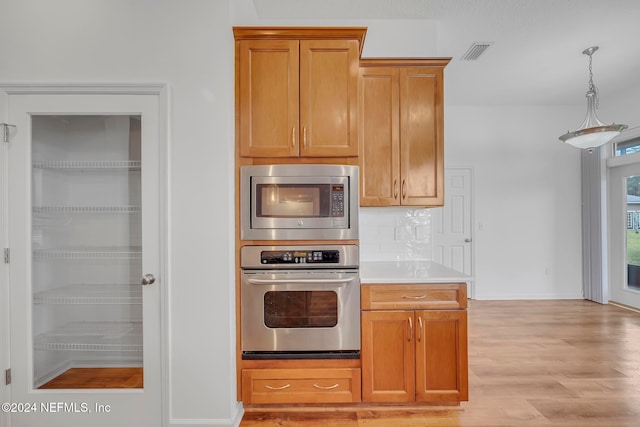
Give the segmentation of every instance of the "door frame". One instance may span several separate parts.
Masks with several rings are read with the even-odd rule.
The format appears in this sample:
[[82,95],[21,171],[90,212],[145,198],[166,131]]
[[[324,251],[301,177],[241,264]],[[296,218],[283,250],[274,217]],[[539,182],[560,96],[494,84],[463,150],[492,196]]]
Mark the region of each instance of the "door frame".
[[[627,275],[624,269],[626,262],[626,236],[620,232],[619,216],[616,215],[618,207],[614,207],[614,190],[613,185],[618,185],[613,180],[613,175],[616,170],[620,170],[627,167],[634,166],[640,169],[640,153],[622,156],[612,157],[607,160],[607,214],[608,224],[607,243],[608,260],[607,265],[608,287],[608,301],[618,304],[625,304],[623,301],[611,301],[612,296],[621,285],[620,280],[626,283],[627,279]],[[620,263],[622,259],[625,263],[622,266],[622,271]],[[630,306],[631,308],[640,309],[640,307]],[[634,299],[640,299],[639,295]]]
[[[6,123],[8,118],[10,95],[138,95],[157,96],[159,130],[158,150],[159,170],[163,172],[159,178],[159,220],[160,224],[159,249],[160,276],[163,280],[160,289],[160,313],[169,313],[168,307],[170,260],[169,256],[170,238],[170,225],[169,192],[170,172],[169,151],[170,147],[169,132],[169,92],[167,83],[37,83],[33,84],[0,82],[0,123]],[[11,402],[11,385],[5,385],[5,370],[10,368],[10,312],[9,289],[9,266],[0,260],[0,349],[0,402]],[[169,388],[169,335],[169,317],[160,315],[160,382],[161,386],[160,397],[162,425],[167,425],[169,418],[168,396]],[[8,248],[8,193],[7,170],[8,154],[7,145],[2,139],[4,129],[0,128],[0,212],[0,248]],[[9,413],[0,412],[0,425],[9,425]]]
[[[9,369],[10,357],[10,349],[9,345],[10,335],[9,271],[8,266],[4,261],[0,261],[0,374],[0,402],[10,402],[10,386],[5,385],[5,371]],[[7,144],[3,142],[4,130],[0,125],[0,230],[0,247],[4,249],[8,247],[8,220],[7,201],[8,197],[7,184],[6,180],[8,167],[8,155]],[[0,90],[0,123],[6,123],[8,119],[8,97],[5,91]],[[9,425],[9,414],[0,410],[0,425]]]

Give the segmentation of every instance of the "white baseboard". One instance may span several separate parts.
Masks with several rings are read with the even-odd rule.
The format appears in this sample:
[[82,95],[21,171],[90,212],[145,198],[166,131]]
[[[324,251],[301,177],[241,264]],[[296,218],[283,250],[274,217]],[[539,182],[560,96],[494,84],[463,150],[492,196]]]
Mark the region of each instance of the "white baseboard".
[[506,294],[502,293],[498,294],[483,294],[476,290],[475,300],[567,300],[576,299],[583,300],[584,298],[583,293],[555,294],[542,293],[538,294],[534,293],[530,294]]
[[241,402],[237,402],[229,419],[170,419],[169,423],[169,427],[191,427],[195,426],[204,427],[238,427],[242,419],[244,413],[244,409]]

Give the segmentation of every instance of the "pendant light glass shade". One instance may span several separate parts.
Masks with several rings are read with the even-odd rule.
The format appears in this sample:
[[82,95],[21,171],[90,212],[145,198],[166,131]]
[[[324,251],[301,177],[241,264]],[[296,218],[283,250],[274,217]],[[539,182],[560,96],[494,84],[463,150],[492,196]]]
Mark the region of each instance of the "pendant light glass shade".
[[592,64],[592,54],[599,49],[595,46],[584,50],[582,53],[589,56],[589,71],[590,75],[589,84],[589,88],[586,94],[587,102],[587,115],[576,131],[567,133],[559,137],[559,139],[578,148],[585,149],[591,151],[595,148],[605,144],[622,131],[627,128],[627,125],[619,124],[615,124],[607,125],[598,119],[596,112],[598,101],[598,95],[596,87],[593,83]]

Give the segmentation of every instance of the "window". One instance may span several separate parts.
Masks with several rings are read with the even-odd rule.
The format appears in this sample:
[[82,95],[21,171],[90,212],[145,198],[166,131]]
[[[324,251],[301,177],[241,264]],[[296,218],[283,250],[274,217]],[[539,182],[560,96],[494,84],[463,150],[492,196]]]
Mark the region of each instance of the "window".
[[615,155],[618,156],[625,155],[633,153],[640,152],[640,138],[635,138],[631,140],[621,143],[615,144]]
[[636,127],[622,132],[622,133],[614,138],[614,156],[621,156],[630,154],[640,152],[640,128]]

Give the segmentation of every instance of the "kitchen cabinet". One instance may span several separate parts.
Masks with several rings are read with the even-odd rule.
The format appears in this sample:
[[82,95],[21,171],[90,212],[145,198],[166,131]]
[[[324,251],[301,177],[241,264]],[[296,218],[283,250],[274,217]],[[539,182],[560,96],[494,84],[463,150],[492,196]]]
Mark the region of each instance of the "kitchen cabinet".
[[360,402],[360,369],[345,368],[285,369],[243,369],[242,374],[242,399],[245,404],[273,404],[296,403],[341,403]]
[[468,380],[466,284],[375,284],[362,286],[362,398],[364,402],[386,402],[390,403],[409,402],[453,403],[468,400]]
[[443,71],[450,58],[436,59],[369,59],[360,61],[359,86],[359,132],[361,181],[361,206],[442,206],[444,199],[444,146]]
[[341,157],[358,156],[358,130],[357,117],[358,87],[358,63],[364,29],[324,29],[256,30],[235,28],[237,65],[236,69],[236,98],[237,134],[240,157]]

